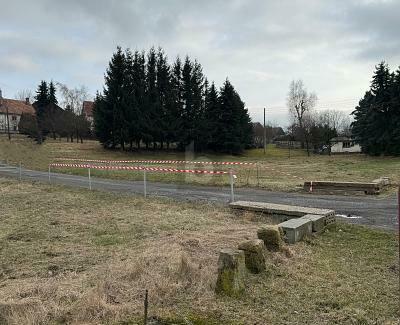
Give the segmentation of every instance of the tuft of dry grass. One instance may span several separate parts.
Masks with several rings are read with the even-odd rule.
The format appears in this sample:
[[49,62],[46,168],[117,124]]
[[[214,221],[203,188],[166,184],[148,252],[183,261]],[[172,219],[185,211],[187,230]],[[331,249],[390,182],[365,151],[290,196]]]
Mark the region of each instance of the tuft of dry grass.
[[236,247],[242,240],[255,238],[258,227],[268,221],[248,214],[238,215],[222,206],[200,203],[186,203],[165,199],[151,199],[28,183],[18,183],[12,180],[0,179],[0,286],[0,324],[45,324],[78,323],[93,324],[106,323],[141,324],[145,289],[149,290],[150,316],[167,324],[301,324],[317,324],[394,323],[399,320],[397,279],[398,275],[396,238],[394,234],[365,228],[341,224],[322,235],[274,253],[266,252],[267,272],[261,275],[248,274],[246,280],[246,294],[240,299],[216,296],[214,292],[219,251],[223,248]]
[[[17,164],[21,161],[24,167],[46,171],[50,162],[59,157],[111,160],[121,159],[126,160],[140,159],[216,161],[241,161],[256,162],[257,166],[247,166],[233,167],[239,177],[235,181],[236,186],[243,186],[260,187],[271,190],[288,191],[300,191],[304,182],[312,180],[327,181],[365,181],[369,182],[382,176],[388,176],[394,184],[400,184],[400,158],[390,157],[370,157],[363,155],[313,155],[308,158],[303,150],[299,149],[291,150],[290,158],[286,149],[277,148],[272,145],[268,146],[266,156],[261,149],[248,150],[241,156],[220,155],[201,153],[187,157],[185,153],[160,151],[126,152],[106,150],[96,141],[85,141],[84,144],[48,139],[41,146],[23,136],[15,135],[10,143],[4,135],[0,136],[0,160],[7,160],[12,163]],[[148,173],[148,180],[153,181],[217,186],[229,184],[229,176]],[[142,173],[122,171],[106,171],[92,170],[92,176],[130,180],[142,180]],[[80,169],[61,169],[54,169],[58,172],[86,175],[88,171]],[[213,166],[205,165],[196,167],[205,169],[228,170],[230,166]],[[179,167],[194,168],[193,164]],[[162,165],[168,167],[177,165]],[[160,165],[148,165],[159,167]]]

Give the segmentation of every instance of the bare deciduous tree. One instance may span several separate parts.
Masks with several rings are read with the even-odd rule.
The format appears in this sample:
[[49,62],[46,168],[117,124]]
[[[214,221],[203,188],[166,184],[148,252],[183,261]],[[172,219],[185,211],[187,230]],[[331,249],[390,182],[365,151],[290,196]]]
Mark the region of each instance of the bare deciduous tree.
[[[308,93],[307,89],[306,89],[302,80],[293,80],[290,85],[289,91],[287,99],[287,104],[291,117],[295,120],[303,134],[303,137],[306,143],[307,154],[310,155],[309,146],[309,140],[308,133],[305,127],[306,121],[311,121],[311,111],[315,106],[317,99],[316,93]],[[302,146],[304,147],[304,143]]]
[[80,115],[82,112],[82,107],[83,101],[88,100],[89,97],[88,90],[85,86],[81,85],[80,87],[70,88],[66,85],[58,82],[57,83],[58,88],[61,95],[61,99],[60,102],[63,107],[69,107],[76,115]]
[[[87,131],[89,127],[85,121],[82,114],[83,102],[90,98],[87,88],[83,85],[79,87],[71,88],[64,84],[58,82],[57,85],[59,89],[61,96],[61,105],[65,107],[67,111],[71,112],[73,114],[66,114],[68,117],[68,123],[72,125],[76,138],[77,143],[79,140],[83,141],[82,137],[87,135]],[[71,138],[71,143],[73,140],[73,135],[71,132],[70,136]]]
[[23,90],[19,90],[14,96],[15,99],[23,101],[26,101],[27,98],[31,104],[32,103],[34,99],[34,94],[32,90],[28,89],[21,89]]
[[330,128],[334,129],[340,134],[347,135],[349,131],[351,122],[351,118],[350,115],[340,110],[329,109],[320,112],[318,118],[318,122],[323,125],[327,125]]

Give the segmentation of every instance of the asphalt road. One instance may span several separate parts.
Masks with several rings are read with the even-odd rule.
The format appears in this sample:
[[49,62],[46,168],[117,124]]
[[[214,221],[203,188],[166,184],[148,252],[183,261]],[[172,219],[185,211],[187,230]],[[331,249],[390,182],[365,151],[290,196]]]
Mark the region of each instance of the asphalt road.
[[[349,196],[275,192],[251,188],[235,188],[235,200],[256,201],[283,204],[332,209],[336,211],[337,217],[341,218],[347,222],[361,224],[390,230],[394,230],[398,228],[397,215],[397,199],[395,194],[388,197],[370,196]],[[181,200],[204,200],[221,203],[228,203],[230,199],[230,187],[213,187],[147,182],[147,195],[169,197]],[[135,194],[143,194],[143,181],[125,181],[97,178],[91,178],[92,189]],[[51,173],[51,183],[74,187],[89,188],[89,183],[87,177],[57,173]],[[34,181],[49,182],[48,173],[44,172],[22,169],[21,173],[22,179]],[[0,176],[19,178],[19,169],[12,166],[0,165]]]

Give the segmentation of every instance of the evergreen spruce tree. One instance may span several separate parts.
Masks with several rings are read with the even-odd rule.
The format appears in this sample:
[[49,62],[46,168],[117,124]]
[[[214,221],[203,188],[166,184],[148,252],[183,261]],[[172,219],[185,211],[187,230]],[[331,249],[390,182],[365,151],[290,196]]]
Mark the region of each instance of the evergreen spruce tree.
[[134,55],[133,71],[134,83],[134,90],[135,102],[137,106],[137,130],[135,140],[137,144],[139,150],[141,141],[146,139],[146,135],[147,127],[149,123],[149,118],[146,103],[147,103],[146,96],[146,70],[145,53],[136,51]]
[[357,142],[361,145],[363,152],[373,155],[388,154],[400,154],[398,143],[398,131],[399,127],[398,120],[399,113],[396,103],[396,97],[398,93],[396,90],[396,74],[391,73],[386,63],[382,62],[376,67],[371,84],[371,89],[367,91],[363,99],[361,100],[353,113],[355,119],[352,125],[352,130]]
[[191,85],[193,105],[191,115],[192,113],[192,127],[193,131],[192,135],[192,139],[190,139],[194,141],[194,149],[197,151],[201,151],[205,149],[205,145],[202,140],[204,136],[205,127],[204,114],[204,77],[200,63],[194,61],[191,79]]
[[216,139],[216,148],[218,151],[227,152],[233,154],[237,154],[243,151],[245,147],[251,143],[252,127],[248,113],[240,97],[228,79],[227,79],[220,91],[219,101],[220,109],[220,114],[217,122],[218,136]]
[[49,102],[49,90],[46,81],[42,80],[38,87],[35,98],[38,107],[42,107],[46,106]]
[[147,56],[146,75],[146,109],[145,113],[146,117],[146,122],[144,134],[144,141],[146,145],[146,148],[148,148],[150,143],[153,142],[153,148],[156,149],[156,142],[159,137],[160,131],[158,122],[159,122],[158,114],[159,112],[159,108],[157,86],[157,60],[155,48],[151,48]]
[[134,60],[134,56],[130,50],[126,48],[125,55],[125,67],[124,90],[124,94],[122,103],[123,119],[123,127],[124,137],[130,146],[130,150],[134,149],[133,148],[133,144],[136,140],[138,135],[138,114],[138,105],[136,101],[135,90]]
[[54,104],[58,105],[58,101],[56,95],[56,89],[54,84],[52,80],[49,85],[48,94],[48,102]]
[[125,63],[125,56],[120,47],[118,47],[117,50],[112,57],[105,75],[105,84],[103,94],[96,97],[94,114],[95,122],[95,132],[103,146],[114,148],[119,145],[124,149],[125,140],[124,123],[123,121],[124,117],[123,105],[125,93],[124,90],[126,66]]
[[182,65],[181,61],[178,56],[171,69],[170,84],[170,91],[166,115],[166,123],[167,129],[166,133],[167,149],[172,142],[182,142],[181,135],[182,137],[182,132],[179,131],[182,129],[182,115],[183,111],[182,92]]
[[217,150],[217,145],[216,140],[218,136],[219,131],[218,130],[220,121],[222,122],[220,118],[221,113],[217,89],[216,88],[214,82],[213,82],[210,87],[205,87],[208,88],[205,94],[205,111],[204,116],[205,126],[204,133],[206,137],[204,142],[206,143],[207,149],[213,150]]
[[158,98],[157,103],[158,131],[158,141],[160,144],[160,148],[163,149],[163,145],[166,140],[167,135],[168,131],[167,126],[167,121],[170,109],[172,104],[171,97],[171,83],[170,68],[167,61],[167,58],[163,50],[159,47],[157,54],[157,86]]
[[192,77],[193,64],[187,55],[182,69],[182,108],[181,117],[182,119],[181,132],[179,137],[180,141],[180,148],[183,149],[193,141],[194,135],[193,137],[194,132],[193,128],[194,124],[193,107]]
[[49,90],[46,81],[41,81],[41,83],[39,84],[35,98],[34,107],[36,111],[37,131],[38,129],[37,136],[37,141],[40,145],[43,142],[45,134],[47,133],[46,128],[46,109],[49,103]]

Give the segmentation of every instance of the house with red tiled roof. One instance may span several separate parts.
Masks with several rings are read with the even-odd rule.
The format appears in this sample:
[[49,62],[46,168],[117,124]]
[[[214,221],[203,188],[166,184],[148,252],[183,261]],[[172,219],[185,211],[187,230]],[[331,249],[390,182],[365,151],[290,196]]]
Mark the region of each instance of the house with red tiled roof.
[[20,100],[3,98],[2,99],[0,95],[0,133],[7,133],[9,128],[10,133],[19,133],[18,127],[20,119],[23,114],[30,114],[35,115],[35,109],[29,101],[29,97],[25,100]]
[[94,125],[93,110],[94,106],[94,102],[92,101],[84,101],[83,104],[82,109],[82,113],[86,119],[90,124],[90,127],[93,131]]

